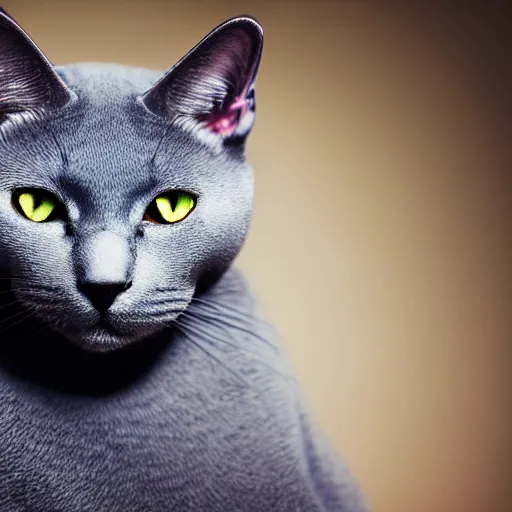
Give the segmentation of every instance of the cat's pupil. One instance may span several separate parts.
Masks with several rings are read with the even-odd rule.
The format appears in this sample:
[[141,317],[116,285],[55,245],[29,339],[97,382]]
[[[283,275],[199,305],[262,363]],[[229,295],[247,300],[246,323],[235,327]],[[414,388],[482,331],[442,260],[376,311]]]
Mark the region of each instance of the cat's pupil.
[[171,192],[168,196],[169,200],[171,204],[171,207],[173,211],[177,209],[176,208],[178,201],[179,197],[179,193],[175,192]]
[[41,204],[43,200],[43,198],[42,194],[37,193],[33,193],[34,203],[34,209],[37,209]]

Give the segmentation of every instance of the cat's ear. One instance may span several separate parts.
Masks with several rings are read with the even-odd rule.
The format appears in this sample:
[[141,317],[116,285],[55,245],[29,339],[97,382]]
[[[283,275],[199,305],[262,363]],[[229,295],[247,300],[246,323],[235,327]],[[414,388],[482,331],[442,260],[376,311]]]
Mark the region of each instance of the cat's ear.
[[245,137],[252,126],[255,116],[254,84],[260,62],[263,43],[263,29],[257,21],[249,17],[238,17],[227,21],[217,27],[204,38],[157,82],[153,87],[142,96],[142,100],[148,109],[155,114],[192,129],[205,130],[222,138],[237,137]]
[[61,108],[70,100],[71,96],[70,92],[49,61],[25,32],[4,10],[0,8],[0,122],[10,114],[24,112],[46,112]]

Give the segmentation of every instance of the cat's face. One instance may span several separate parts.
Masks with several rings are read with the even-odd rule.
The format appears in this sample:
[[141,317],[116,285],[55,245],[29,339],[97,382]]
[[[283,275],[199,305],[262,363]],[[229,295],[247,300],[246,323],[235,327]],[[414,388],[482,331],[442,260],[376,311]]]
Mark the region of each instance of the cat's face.
[[189,304],[199,280],[219,274],[227,268],[240,249],[248,229],[252,210],[253,183],[252,170],[245,160],[244,143],[254,118],[254,97],[253,86],[261,52],[261,27],[247,17],[232,21],[215,30],[160,81],[159,75],[147,70],[105,65],[77,65],[58,69],[58,75],[10,18],[0,15],[0,53],[10,56],[7,77],[0,78],[0,137],[0,275],[11,277],[17,300],[48,325],[88,350],[104,351],[121,347],[165,328]]

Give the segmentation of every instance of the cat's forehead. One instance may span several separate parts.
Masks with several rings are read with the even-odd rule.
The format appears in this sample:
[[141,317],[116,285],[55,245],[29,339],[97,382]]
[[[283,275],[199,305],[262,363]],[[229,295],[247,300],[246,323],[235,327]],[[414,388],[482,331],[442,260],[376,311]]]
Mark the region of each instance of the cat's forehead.
[[[0,186],[35,187],[55,183],[64,175],[85,186],[84,193],[99,194],[109,190],[124,192],[153,170],[161,186],[205,189],[223,178],[231,181],[246,168],[245,143],[255,119],[255,97],[254,86],[260,62],[263,39],[262,27],[253,19],[245,16],[229,19],[205,37],[167,72],[114,64],[84,63],[55,67],[12,18],[0,9],[0,69]],[[194,178],[201,186],[194,187]]]
[[9,140],[18,149],[7,156],[9,167],[15,166],[18,170],[16,177],[25,186],[55,186],[64,193],[83,198],[88,197],[94,202],[107,204],[117,197],[120,202],[145,190],[169,188],[183,188],[198,192],[225,172],[241,165],[241,159],[231,157],[230,153],[213,148],[182,127],[162,119],[148,110],[141,100],[142,95],[161,77],[162,72],[112,64],[82,63],[57,68],[58,73],[74,96],[66,108],[45,120],[35,123],[22,123],[11,132]]
[[59,74],[74,95],[67,108],[52,121],[51,126],[65,141],[69,151],[77,150],[81,154],[88,148],[89,152],[97,150],[97,158],[107,158],[118,150],[140,154],[140,145],[144,145],[148,152],[165,129],[165,124],[149,113],[140,100],[141,96],[155,81],[161,73],[146,69],[110,64],[81,63],[58,68]]
[[161,125],[154,116],[150,116],[140,101],[140,97],[151,85],[159,74],[150,70],[110,64],[92,64],[82,63],[59,68],[59,73],[74,95],[63,115],[57,117],[53,124],[54,128],[63,134],[69,142],[77,142],[83,148],[88,145],[97,146],[105,146],[115,143],[116,139],[122,138],[125,144],[131,142],[131,138],[143,138],[145,127],[149,140],[154,140]]
[[79,63],[75,64],[57,67],[56,69],[65,82],[72,90],[76,89],[98,100],[119,97],[137,94],[141,95],[148,89],[158,80],[162,73],[161,71],[156,71],[145,68],[141,68],[116,64],[98,63]]
[[72,182],[98,191],[98,179],[107,186],[114,185],[121,191],[165,176],[180,179],[190,175],[190,171],[198,167],[199,160],[206,159],[212,163],[210,152],[181,130],[164,123],[146,110],[139,98],[153,83],[161,73],[145,69],[106,64],[77,64],[59,68],[59,73],[76,96],[67,113],[51,122],[52,142],[60,146],[59,151],[51,151],[60,159],[63,155],[64,161],[59,174]]

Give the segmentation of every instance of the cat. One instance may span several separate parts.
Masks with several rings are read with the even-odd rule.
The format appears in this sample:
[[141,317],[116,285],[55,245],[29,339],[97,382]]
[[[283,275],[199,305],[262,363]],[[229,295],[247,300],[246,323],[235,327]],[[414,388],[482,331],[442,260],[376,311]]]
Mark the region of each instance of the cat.
[[245,143],[255,119],[254,86],[262,52],[263,34],[260,24],[248,15],[230,19],[213,30],[164,75],[147,69],[90,63],[54,67],[19,25],[2,10],[0,18],[0,512],[89,512],[196,511],[220,512],[321,511],[364,512],[368,506],[359,485],[307,412],[299,388],[272,327],[262,319],[245,279],[232,264],[250,227],[253,198],[253,172],[245,157]]

